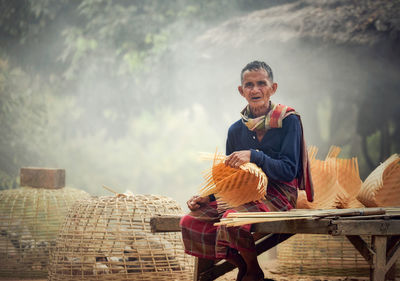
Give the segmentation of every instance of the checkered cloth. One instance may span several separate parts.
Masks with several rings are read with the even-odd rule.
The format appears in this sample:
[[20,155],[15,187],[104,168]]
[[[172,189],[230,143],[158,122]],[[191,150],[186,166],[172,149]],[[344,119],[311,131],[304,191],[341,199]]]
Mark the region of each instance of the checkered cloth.
[[286,211],[295,208],[297,199],[297,188],[278,182],[270,180],[268,184],[266,199],[261,201],[247,203],[237,207],[228,209],[220,208],[218,201],[214,201],[186,215],[181,219],[180,224],[182,228],[182,236],[186,253],[197,257],[211,259],[224,259],[228,257],[230,253],[237,251],[255,251],[255,246],[253,237],[251,234],[251,225],[249,224],[236,227],[214,226],[214,223],[219,221],[223,217],[232,212],[255,212]]

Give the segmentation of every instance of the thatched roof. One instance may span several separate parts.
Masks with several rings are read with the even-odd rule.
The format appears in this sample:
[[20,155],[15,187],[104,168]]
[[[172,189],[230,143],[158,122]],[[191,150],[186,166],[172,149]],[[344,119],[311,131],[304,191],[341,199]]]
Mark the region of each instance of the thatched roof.
[[243,17],[232,19],[208,31],[198,38],[198,43],[206,46],[213,46],[241,48],[250,44],[261,44],[275,40],[283,42],[298,38],[316,40],[328,43],[340,44],[373,45],[382,42],[388,42],[398,46],[400,41],[400,0],[391,1],[383,0],[301,0],[296,2],[254,12]]

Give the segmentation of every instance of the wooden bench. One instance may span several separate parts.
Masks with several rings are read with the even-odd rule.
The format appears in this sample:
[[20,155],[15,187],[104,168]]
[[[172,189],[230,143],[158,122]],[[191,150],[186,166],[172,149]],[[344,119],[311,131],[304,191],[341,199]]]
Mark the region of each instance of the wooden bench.
[[[256,233],[265,234],[264,237],[256,241],[256,249],[258,254],[265,252],[295,234],[313,234],[342,235],[346,236],[351,243],[360,253],[370,265],[370,280],[375,281],[394,280],[395,274],[395,262],[400,256],[400,217],[378,216],[372,216],[368,219],[353,217],[354,218],[331,217],[317,219],[308,219],[286,220],[260,223],[254,224],[252,230]],[[214,280],[234,268],[234,266],[223,260],[216,263],[211,260],[196,258],[194,276],[194,280]],[[157,232],[180,231],[179,221],[182,216],[157,216],[152,218],[150,222],[152,231]],[[371,235],[371,246],[360,236],[363,235]]]

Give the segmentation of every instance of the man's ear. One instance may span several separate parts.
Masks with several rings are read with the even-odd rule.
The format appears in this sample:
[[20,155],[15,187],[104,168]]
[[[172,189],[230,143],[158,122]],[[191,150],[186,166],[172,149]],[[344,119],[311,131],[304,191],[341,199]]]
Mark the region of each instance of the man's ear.
[[273,91],[272,90],[272,95],[275,94],[276,91],[278,87],[278,84],[277,83],[273,83],[271,87],[272,87]]
[[241,95],[244,96],[243,89],[244,88],[240,85],[239,87],[238,85],[238,90]]

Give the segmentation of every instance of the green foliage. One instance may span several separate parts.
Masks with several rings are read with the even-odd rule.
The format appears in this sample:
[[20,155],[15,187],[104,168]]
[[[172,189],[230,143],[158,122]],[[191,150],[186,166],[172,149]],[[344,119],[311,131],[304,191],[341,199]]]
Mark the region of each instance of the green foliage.
[[17,184],[17,177],[19,168],[28,164],[31,158],[39,157],[39,151],[30,144],[36,145],[40,138],[44,124],[44,110],[42,98],[37,98],[36,94],[38,90],[38,79],[30,77],[25,73],[19,69],[10,67],[7,61],[0,59],[0,131],[2,132],[0,140],[0,188],[13,187]]

